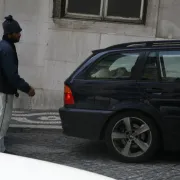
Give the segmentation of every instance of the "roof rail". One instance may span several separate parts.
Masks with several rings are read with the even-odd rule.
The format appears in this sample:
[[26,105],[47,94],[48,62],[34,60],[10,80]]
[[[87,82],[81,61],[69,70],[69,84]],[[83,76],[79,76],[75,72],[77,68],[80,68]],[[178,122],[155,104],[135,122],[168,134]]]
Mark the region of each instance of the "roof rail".
[[124,43],[116,45],[111,46],[106,48],[106,50],[111,49],[127,48],[140,47],[148,48],[149,47],[155,47],[170,46],[180,46],[180,40],[164,40],[162,41],[146,41],[136,42]]

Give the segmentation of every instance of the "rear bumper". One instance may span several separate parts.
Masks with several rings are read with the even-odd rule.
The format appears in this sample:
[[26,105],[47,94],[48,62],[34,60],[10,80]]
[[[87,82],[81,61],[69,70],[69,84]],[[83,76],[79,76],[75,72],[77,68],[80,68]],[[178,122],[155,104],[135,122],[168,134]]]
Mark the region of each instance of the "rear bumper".
[[78,137],[86,139],[95,140],[99,140],[100,138],[101,133],[105,124],[112,113],[111,111],[107,111],[91,110],[73,109],[65,108],[61,108],[60,107],[59,112],[62,122],[62,126],[64,134],[75,137]]

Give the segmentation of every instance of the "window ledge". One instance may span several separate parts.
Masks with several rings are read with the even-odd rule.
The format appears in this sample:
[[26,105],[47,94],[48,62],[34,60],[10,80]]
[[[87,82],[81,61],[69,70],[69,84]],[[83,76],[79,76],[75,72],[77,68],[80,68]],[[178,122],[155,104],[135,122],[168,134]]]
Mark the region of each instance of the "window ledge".
[[108,18],[108,16],[103,19],[101,17],[95,16],[94,17],[90,15],[88,17],[88,15],[85,17],[81,16],[67,15],[61,19],[65,19],[75,20],[84,21],[93,21],[108,23],[125,24],[132,24],[141,25],[145,26],[145,22],[143,20],[136,18],[138,19],[128,18],[130,19],[126,18],[128,19],[123,18],[125,19],[118,17],[120,18],[115,17],[111,17],[109,16]]
[[80,31],[96,33],[109,34],[119,34],[133,36],[137,36],[149,38],[147,37],[153,38],[155,35],[156,26],[153,27],[151,26],[140,24],[133,24],[118,22],[94,20],[75,19],[69,18],[64,18],[58,19],[60,18],[54,18],[54,26],[51,28],[55,30],[57,28],[76,31]]

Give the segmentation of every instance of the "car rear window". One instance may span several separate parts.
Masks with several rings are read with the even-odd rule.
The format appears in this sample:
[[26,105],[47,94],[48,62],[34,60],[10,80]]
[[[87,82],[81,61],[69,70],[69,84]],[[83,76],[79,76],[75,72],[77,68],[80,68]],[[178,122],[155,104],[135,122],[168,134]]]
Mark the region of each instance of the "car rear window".
[[132,74],[132,70],[136,62],[140,55],[140,53],[118,53],[114,54],[111,54],[103,58],[98,62],[94,65],[88,73],[88,78],[95,79],[130,79]]

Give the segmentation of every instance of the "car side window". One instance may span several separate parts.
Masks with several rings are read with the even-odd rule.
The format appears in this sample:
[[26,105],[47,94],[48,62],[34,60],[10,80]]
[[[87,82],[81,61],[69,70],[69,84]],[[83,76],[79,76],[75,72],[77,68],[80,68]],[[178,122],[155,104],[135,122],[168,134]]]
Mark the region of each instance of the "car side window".
[[141,79],[145,81],[158,81],[159,77],[158,79],[158,73],[157,58],[157,54],[156,52],[153,52],[149,53],[149,54],[143,70],[143,74]]
[[162,81],[172,82],[176,81],[180,81],[180,51],[174,50],[176,51],[165,51],[159,52],[159,58],[161,73]]
[[130,79],[132,74],[131,72],[136,62],[140,55],[140,53],[119,53],[117,54],[112,54],[105,57],[95,64],[88,74],[88,78],[91,79]]

